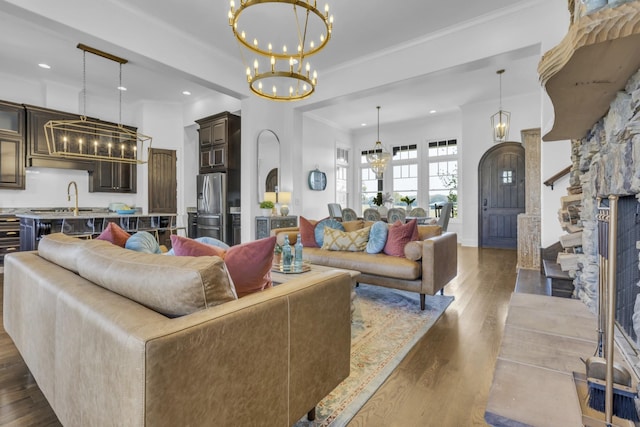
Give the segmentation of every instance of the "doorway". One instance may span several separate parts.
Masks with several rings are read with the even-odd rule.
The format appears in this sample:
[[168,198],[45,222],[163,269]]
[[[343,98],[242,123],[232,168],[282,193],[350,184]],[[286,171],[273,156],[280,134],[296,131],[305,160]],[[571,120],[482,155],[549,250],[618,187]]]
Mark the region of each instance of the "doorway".
[[517,249],[517,215],[525,212],[525,157],[524,148],[520,142],[505,142],[491,148],[484,154],[480,161],[478,170],[479,176],[479,205],[478,210],[479,247]]

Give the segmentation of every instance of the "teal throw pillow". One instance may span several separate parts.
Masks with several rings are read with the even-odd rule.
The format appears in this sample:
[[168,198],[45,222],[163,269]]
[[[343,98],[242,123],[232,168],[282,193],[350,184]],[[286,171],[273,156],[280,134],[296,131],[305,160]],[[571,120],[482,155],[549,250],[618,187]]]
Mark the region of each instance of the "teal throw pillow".
[[144,231],[139,231],[132,235],[127,240],[125,244],[125,248],[139,252],[154,254],[160,254],[161,250],[159,244],[156,239],[151,233]]
[[388,225],[382,221],[378,221],[371,225],[371,229],[369,235],[369,239],[366,248],[366,252],[372,254],[380,253],[384,248],[386,243],[388,232]]
[[323,246],[324,238],[324,228],[327,227],[334,229],[340,230],[341,231],[345,231],[344,227],[340,222],[334,219],[330,218],[326,218],[316,223],[314,230],[314,234],[317,245],[321,248]]

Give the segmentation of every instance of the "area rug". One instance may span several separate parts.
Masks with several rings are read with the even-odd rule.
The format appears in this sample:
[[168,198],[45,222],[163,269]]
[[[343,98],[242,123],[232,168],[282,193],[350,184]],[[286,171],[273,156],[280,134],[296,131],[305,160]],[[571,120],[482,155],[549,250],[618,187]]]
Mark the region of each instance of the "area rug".
[[356,290],[355,309],[352,325],[351,366],[350,376],[316,406],[316,421],[307,421],[305,417],[296,423],[295,427],[315,427],[324,426],[341,427],[347,424],[382,384],[416,343],[430,328],[454,299],[452,296],[426,296],[426,310],[420,311],[419,294],[362,284]]

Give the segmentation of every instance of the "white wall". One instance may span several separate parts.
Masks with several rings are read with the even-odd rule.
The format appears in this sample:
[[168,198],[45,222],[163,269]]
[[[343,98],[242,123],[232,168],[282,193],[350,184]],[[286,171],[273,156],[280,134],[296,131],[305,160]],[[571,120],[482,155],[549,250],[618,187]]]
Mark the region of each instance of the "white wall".
[[[351,136],[346,132],[310,117],[304,115],[303,122],[303,150],[299,159],[300,169],[296,192],[300,195],[295,197],[299,203],[296,207],[300,215],[312,219],[321,219],[329,215],[327,204],[336,202],[336,177],[335,173],[336,161],[336,148],[338,143],[342,147],[351,146]],[[323,191],[315,191],[310,189],[308,185],[308,178],[309,172],[317,168],[327,175],[327,188]],[[357,156],[352,155],[352,162],[356,162]]]

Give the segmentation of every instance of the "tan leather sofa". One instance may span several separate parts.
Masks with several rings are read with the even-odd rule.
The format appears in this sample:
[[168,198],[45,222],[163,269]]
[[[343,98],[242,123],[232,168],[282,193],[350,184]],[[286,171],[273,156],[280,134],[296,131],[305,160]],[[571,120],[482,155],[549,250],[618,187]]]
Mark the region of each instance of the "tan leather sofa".
[[[361,275],[358,280],[361,283],[376,285],[419,293],[421,310],[425,310],[425,295],[434,295],[438,292],[457,275],[457,234],[452,232],[446,232],[439,235],[425,238],[417,242],[411,242],[412,248],[419,252],[419,256],[413,256],[414,260],[404,257],[389,256],[383,253],[371,254],[364,252],[332,251],[320,248],[308,247],[303,248],[303,259],[313,264],[360,271]],[[285,234],[289,236],[290,243],[295,244],[299,227],[290,227],[272,230],[271,234],[277,236],[277,242],[282,245]],[[433,226],[419,226],[420,234]]]
[[[41,241],[39,252],[14,253],[5,257],[4,278],[4,326],[63,426],[290,426],[307,413],[349,374],[351,280],[348,274],[329,271],[306,280],[303,276],[262,292],[201,309],[179,317],[168,317],[87,279],[84,275],[115,280],[110,286],[172,287],[177,282],[190,281],[206,288],[213,257],[171,257],[132,252],[101,241],[83,241],[59,235],[56,243]],[[171,305],[174,301],[159,301]]]

